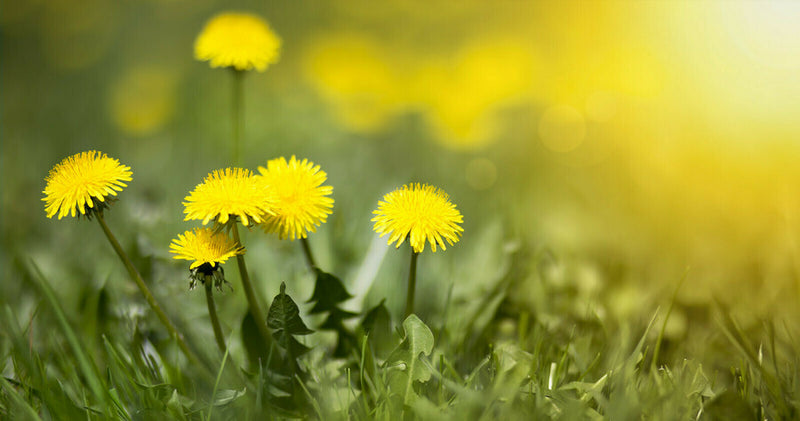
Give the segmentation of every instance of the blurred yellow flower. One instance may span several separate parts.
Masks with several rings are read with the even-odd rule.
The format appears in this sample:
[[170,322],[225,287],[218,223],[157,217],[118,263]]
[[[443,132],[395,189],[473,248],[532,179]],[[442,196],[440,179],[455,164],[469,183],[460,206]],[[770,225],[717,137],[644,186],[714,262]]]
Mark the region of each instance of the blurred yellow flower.
[[107,206],[106,196],[116,196],[116,192],[127,186],[123,181],[131,181],[132,173],[129,166],[121,165],[117,159],[110,158],[106,154],[96,151],[87,151],[67,157],[54,167],[46,178],[45,196],[42,200],[46,202],[45,207],[47,217],[51,218],[58,212],[58,220],[69,214],[74,217],[79,211],[81,215],[86,215],[88,211],[93,210],[98,211]]
[[260,177],[256,177],[248,169],[234,168],[227,168],[223,170],[215,170],[185,198],[184,206],[185,220],[201,220],[204,225],[213,220],[221,224],[227,223],[231,215],[240,217],[242,222],[245,226],[249,225],[251,218],[254,223],[261,223],[266,215],[274,214],[272,208],[275,199],[271,190]]
[[378,205],[378,209],[372,212],[376,215],[372,220],[375,224],[374,229],[381,237],[391,233],[388,243],[396,242],[396,247],[400,246],[407,237],[415,253],[423,252],[426,241],[430,243],[432,251],[436,251],[437,245],[446,250],[445,240],[451,245],[459,241],[459,237],[464,229],[458,224],[463,222],[463,216],[449,200],[449,196],[441,190],[426,184],[412,183],[385,195]]
[[111,116],[116,126],[127,134],[137,136],[145,136],[158,131],[172,118],[175,109],[177,76],[176,72],[166,67],[150,65],[143,65],[134,67],[123,72],[111,87],[108,100]]
[[230,238],[224,232],[218,231],[208,228],[196,228],[192,231],[187,231],[183,234],[179,234],[177,239],[173,239],[170,245],[170,252],[174,254],[173,259],[194,260],[189,269],[194,269],[204,264],[208,264],[212,267],[225,262],[228,258],[245,254],[245,249]]
[[268,161],[267,166],[258,168],[265,183],[269,185],[275,195],[274,214],[265,216],[263,226],[267,233],[276,232],[282,240],[288,238],[292,240],[300,238],[306,238],[308,232],[315,232],[317,226],[326,221],[328,215],[332,213],[334,200],[328,196],[332,193],[333,188],[329,186],[322,186],[326,179],[326,173],[305,158],[301,161],[292,156],[289,162],[283,157]]
[[397,66],[390,62],[384,53],[386,49],[367,36],[356,34],[328,34],[312,42],[305,53],[303,62],[304,72],[314,86],[332,106],[332,110],[339,121],[348,128],[359,131],[368,132],[382,128],[404,102],[402,96],[408,90],[398,82],[398,76],[394,70]]
[[268,24],[260,17],[249,13],[233,13],[229,12],[219,14],[209,20],[195,41],[195,59],[203,61],[210,61],[211,68],[224,67],[232,67],[237,70],[244,71],[255,69],[260,72],[265,71],[268,66],[278,60],[281,43],[280,38],[273,32]]

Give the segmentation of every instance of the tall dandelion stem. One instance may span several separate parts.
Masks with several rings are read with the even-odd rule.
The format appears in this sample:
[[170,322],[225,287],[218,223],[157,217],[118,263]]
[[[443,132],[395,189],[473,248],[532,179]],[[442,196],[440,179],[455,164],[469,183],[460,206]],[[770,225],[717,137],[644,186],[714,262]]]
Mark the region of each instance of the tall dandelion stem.
[[309,266],[312,271],[317,267],[310,248],[307,238],[301,238],[301,245],[307,262]]
[[181,350],[191,362],[197,364],[199,360],[189,348],[182,336],[159,305],[152,293],[143,280],[141,276],[111,231],[106,223],[102,212],[95,212],[94,214],[104,233],[126,268],[130,276],[134,281],[161,322],[167,329],[170,335],[175,338]]
[[209,314],[216,341],[219,348],[223,355],[226,353],[226,346],[223,334],[217,314],[212,289],[212,282],[208,281],[204,283]]
[[243,132],[244,124],[244,100],[243,85],[244,71],[233,69],[233,85],[232,108],[232,165],[239,166],[241,136]]
[[[256,298],[254,290],[251,282],[249,276],[243,255],[237,255],[237,262],[239,271],[247,301],[251,311],[256,321],[256,325],[266,344],[271,344],[271,335],[266,322],[266,318]],[[241,242],[238,230],[238,224],[234,222],[232,230],[235,242],[241,246]]]
[[417,260],[419,253],[411,249],[411,256],[408,280],[408,284],[406,305],[404,318],[405,318],[412,314],[414,309],[415,288],[416,282],[416,274]]

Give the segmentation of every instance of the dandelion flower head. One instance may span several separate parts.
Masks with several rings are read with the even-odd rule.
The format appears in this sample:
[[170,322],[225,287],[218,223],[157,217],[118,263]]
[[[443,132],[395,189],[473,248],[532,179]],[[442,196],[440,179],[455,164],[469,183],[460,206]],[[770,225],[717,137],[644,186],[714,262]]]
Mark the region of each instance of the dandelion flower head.
[[132,181],[130,167],[120,164],[118,160],[109,157],[103,153],[94,150],[76,154],[65,158],[52,169],[46,179],[46,186],[44,192],[45,209],[48,218],[52,218],[58,212],[58,220],[67,215],[76,216],[78,212],[82,215],[86,215],[88,211],[96,206],[100,208],[107,203],[105,199],[109,196],[116,196],[117,192],[127,186],[123,181]]
[[194,47],[195,59],[203,61],[210,61],[211,68],[224,67],[232,67],[237,70],[244,71],[255,69],[260,72],[265,71],[268,66],[278,60],[281,40],[271,29],[269,25],[260,17],[249,13],[233,13],[229,12],[219,14],[210,19],[196,39]]
[[388,244],[396,242],[396,247],[400,246],[407,237],[414,252],[419,253],[423,251],[426,242],[430,243],[431,248],[434,253],[438,244],[444,251],[446,240],[451,246],[457,242],[463,229],[459,224],[463,222],[463,216],[449,200],[449,196],[441,190],[426,184],[412,183],[385,195],[383,201],[379,201],[377,210],[373,211],[374,230],[382,237],[390,233]]
[[238,216],[244,225],[248,226],[251,220],[255,223],[261,223],[265,215],[270,215],[274,213],[272,209],[274,198],[271,190],[260,177],[255,177],[248,169],[234,168],[227,168],[223,170],[215,170],[185,198],[184,206],[185,220],[202,220],[203,225],[213,220],[221,224],[226,224],[231,216]]
[[196,228],[192,231],[187,231],[183,234],[179,234],[177,239],[173,239],[170,245],[170,252],[174,254],[173,259],[194,260],[189,269],[194,269],[204,264],[209,264],[213,267],[225,262],[229,258],[246,253],[245,249],[230,238],[228,235],[221,231],[216,231],[210,228]]
[[260,175],[270,187],[275,195],[276,201],[274,207],[275,214],[266,216],[262,225],[267,233],[277,232],[282,240],[288,238],[292,240],[300,238],[306,238],[308,232],[315,232],[317,226],[326,221],[328,215],[332,213],[334,200],[328,196],[332,194],[333,187],[321,185],[326,181],[327,174],[312,162],[305,159],[301,161],[292,156],[289,162],[283,157],[268,161],[267,167],[259,167]]

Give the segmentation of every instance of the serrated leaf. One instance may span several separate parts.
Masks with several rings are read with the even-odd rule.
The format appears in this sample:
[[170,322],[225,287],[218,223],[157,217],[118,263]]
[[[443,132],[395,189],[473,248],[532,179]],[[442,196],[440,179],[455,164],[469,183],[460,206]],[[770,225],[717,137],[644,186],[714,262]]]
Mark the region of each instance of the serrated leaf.
[[393,394],[401,395],[404,405],[409,405],[417,396],[413,389],[413,382],[427,382],[432,374],[427,365],[420,360],[420,354],[427,356],[432,352],[434,344],[434,338],[430,329],[416,315],[412,314],[403,322],[404,338],[398,347],[392,352],[384,365],[389,371],[389,386]]
[[272,304],[269,309],[267,319],[267,323],[270,328],[276,330],[282,330],[292,335],[306,335],[314,332],[304,324],[299,315],[299,308],[289,295],[285,294],[285,284],[282,281],[279,294],[275,296]]
[[351,298],[351,296],[343,285],[340,279],[333,275],[325,272],[319,269],[315,269],[317,275],[314,292],[308,302],[317,302],[309,313],[314,314],[332,310],[337,308],[337,304]]

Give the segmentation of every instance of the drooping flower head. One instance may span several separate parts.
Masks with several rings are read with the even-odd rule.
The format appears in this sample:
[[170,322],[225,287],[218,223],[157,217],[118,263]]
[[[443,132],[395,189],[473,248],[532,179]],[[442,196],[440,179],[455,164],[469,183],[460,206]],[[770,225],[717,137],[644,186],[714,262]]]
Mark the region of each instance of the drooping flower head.
[[224,67],[232,67],[237,70],[244,71],[255,69],[260,72],[265,71],[268,66],[278,60],[281,40],[271,29],[269,25],[260,17],[249,13],[228,13],[220,13],[209,20],[195,41],[194,50],[195,59],[203,61],[210,61],[211,68]]
[[327,196],[331,195],[333,188],[329,186],[322,186],[328,176],[319,166],[305,159],[301,161],[292,156],[289,162],[283,157],[268,161],[267,167],[258,167],[261,176],[274,192],[276,200],[274,206],[275,214],[266,216],[262,225],[267,233],[277,233],[281,239],[289,238],[293,240],[300,238],[306,238],[308,232],[315,232],[317,226],[326,221],[328,215],[332,213],[334,200]]
[[219,288],[225,281],[221,266],[228,258],[245,254],[245,249],[221,231],[216,231],[209,228],[196,228],[192,231],[187,231],[183,234],[179,234],[177,239],[173,239],[170,245],[170,252],[174,254],[173,258],[194,261],[190,266],[191,278],[190,289],[194,287],[198,280],[202,282],[211,281]]
[[400,246],[407,237],[414,252],[419,253],[423,251],[426,242],[430,243],[431,248],[434,253],[439,245],[444,250],[446,241],[451,245],[457,242],[464,229],[458,224],[463,222],[463,216],[449,200],[449,196],[441,190],[426,184],[412,183],[383,196],[383,201],[379,201],[377,210],[373,211],[376,216],[371,220],[375,222],[374,229],[382,237],[390,233],[388,244],[396,242],[396,247]]
[[109,157],[103,153],[93,150],[76,154],[64,159],[51,170],[46,178],[46,186],[43,192],[47,217],[51,218],[58,212],[58,220],[68,214],[74,217],[78,214],[86,216],[88,212],[101,210],[108,206],[110,196],[116,196],[118,191],[127,186],[123,181],[132,181],[130,167],[120,164],[118,160]]
[[244,225],[248,226],[251,220],[255,223],[261,223],[266,215],[274,214],[272,207],[275,200],[271,190],[260,177],[254,176],[250,170],[238,168],[227,168],[223,170],[215,170],[204,179],[185,199],[184,206],[185,220],[202,220],[203,225],[213,220],[220,224],[226,224],[231,216],[238,216]]

